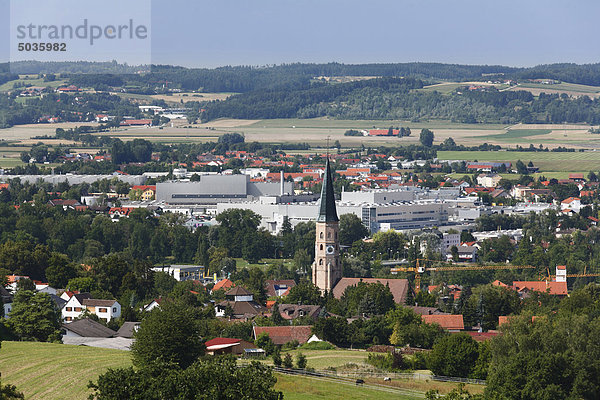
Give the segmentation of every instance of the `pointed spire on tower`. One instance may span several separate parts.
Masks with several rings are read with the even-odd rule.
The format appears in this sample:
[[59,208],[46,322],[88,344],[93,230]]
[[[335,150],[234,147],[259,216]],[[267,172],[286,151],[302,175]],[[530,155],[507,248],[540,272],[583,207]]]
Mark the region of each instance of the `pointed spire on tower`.
[[329,158],[327,158],[325,175],[324,177],[320,199],[319,214],[317,218],[317,222],[338,222],[339,220],[336,209],[335,198],[333,186],[333,178],[332,180]]

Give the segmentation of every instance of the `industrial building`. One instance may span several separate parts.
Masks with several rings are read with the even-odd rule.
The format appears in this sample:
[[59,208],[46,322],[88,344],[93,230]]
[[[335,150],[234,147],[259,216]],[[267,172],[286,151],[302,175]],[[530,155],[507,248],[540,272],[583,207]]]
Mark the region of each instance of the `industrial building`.
[[156,184],[156,200],[161,201],[167,204],[210,204],[234,202],[251,201],[255,200],[263,196],[278,196],[293,193],[293,184],[290,182],[273,183],[265,182],[251,182],[249,175],[201,175],[198,181],[172,181]]
[[[416,196],[415,191],[409,190],[400,190],[396,191],[381,191],[343,192],[341,201],[335,202],[339,214],[354,214],[373,232],[379,231],[413,229],[443,225],[447,223],[454,203],[442,200],[413,200]],[[318,212],[318,205],[317,201],[291,203],[276,201],[269,201],[261,197],[258,201],[235,203],[217,203],[217,213],[234,208],[248,209],[262,216],[261,225],[272,233],[278,233],[286,216],[293,226],[301,222],[314,221]]]

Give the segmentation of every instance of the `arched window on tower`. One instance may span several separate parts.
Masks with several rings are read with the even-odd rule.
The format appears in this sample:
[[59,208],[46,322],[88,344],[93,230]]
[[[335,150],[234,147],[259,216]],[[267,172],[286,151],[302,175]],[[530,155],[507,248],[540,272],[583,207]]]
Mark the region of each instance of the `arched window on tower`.
[[320,259],[319,261],[319,265],[321,265],[322,267],[323,263],[323,259]]
[[320,249],[322,252],[323,248],[323,244],[320,245]]
[[324,237],[324,236],[323,232],[320,232],[320,239],[323,239]]
[[331,232],[329,232],[328,231],[327,236],[328,239],[331,238]]

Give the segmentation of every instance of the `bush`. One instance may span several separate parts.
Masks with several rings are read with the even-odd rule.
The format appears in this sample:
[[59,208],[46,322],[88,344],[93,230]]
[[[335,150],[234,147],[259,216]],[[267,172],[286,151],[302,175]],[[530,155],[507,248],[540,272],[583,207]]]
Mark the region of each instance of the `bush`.
[[279,349],[277,349],[273,354],[272,356],[273,362],[275,366],[279,367],[282,365],[282,361]]
[[305,355],[301,353],[298,353],[296,357],[296,365],[298,369],[305,369],[307,364],[307,360]]
[[293,361],[292,357],[290,353],[286,353],[286,354],[283,359],[283,366],[286,368],[292,368],[293,366]]
[[283,350],[292,350],[296,349],[299,345],[299,344],[298,340],[293,340],[289,342],[288,342],[283,345]]
[[406,369],[406,365],[403,358],[402,354],[396,351],[389,353],[385,354],[381,354],[369,353],[367,360],[367,363],[377,368],[382,370],[391,372]]
[[336,348],[335,346],[328,342],[324,341],[316,341],[314,342],[306,343],[299,347],[302,349],[311,350],[331,350]]
[[272,355],[276,348],[272,341],[270,337],[267,332],[262,332],[257,338],[254,343],[256,346],[265,350],[266,355]]

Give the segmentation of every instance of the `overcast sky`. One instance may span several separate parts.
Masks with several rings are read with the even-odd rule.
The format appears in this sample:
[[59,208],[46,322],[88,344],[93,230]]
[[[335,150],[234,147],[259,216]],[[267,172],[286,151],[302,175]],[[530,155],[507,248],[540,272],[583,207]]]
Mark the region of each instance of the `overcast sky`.
[[[531,66],[544,63],[564,62],[587,63],[600,62],[600,41],[598,37],[598,22],[600,15],[600,0],[515,0],[497,1],[475,0],[180,0],[156,1],[152,1],[152,63],[205,67],[228,65],[259,65],[295,62],[331,62],[354,63],[423,61],[468,64],[498,64],[514,66]],[[9,0],[0,0],[0,61],[8,60]],[[81,0],[102,7],[102,1]]]

